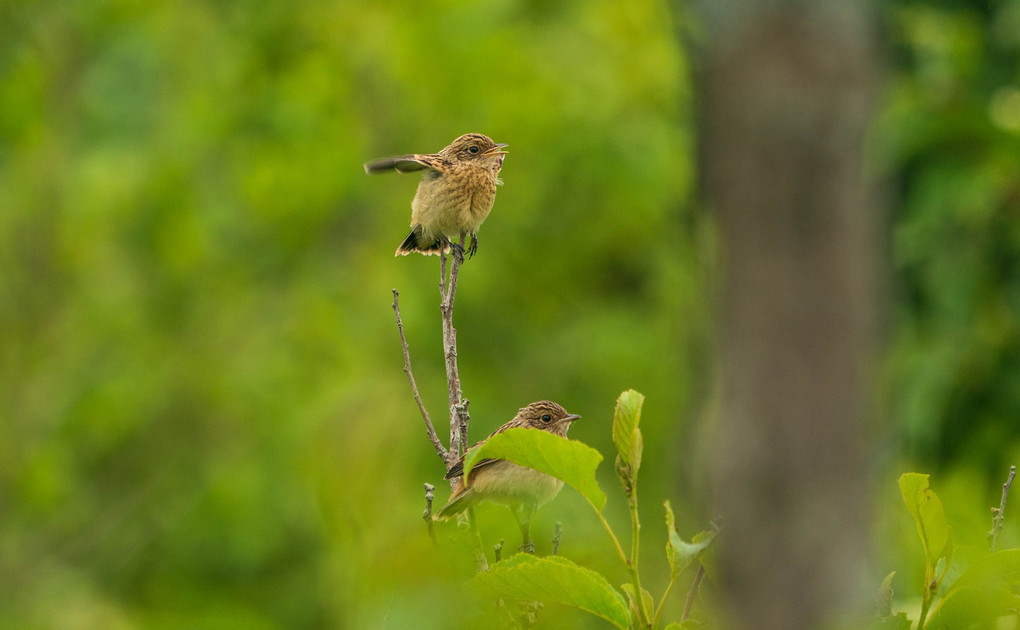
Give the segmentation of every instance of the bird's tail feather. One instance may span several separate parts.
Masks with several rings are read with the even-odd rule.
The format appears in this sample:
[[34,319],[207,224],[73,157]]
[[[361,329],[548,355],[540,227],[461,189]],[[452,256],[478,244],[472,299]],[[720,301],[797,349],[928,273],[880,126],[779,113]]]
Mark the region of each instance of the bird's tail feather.
[[448,240],[442,237],[435,239],[431,242],[426,242],[421,229],[420,225],[415,225],[405,239],[398,247],[395,253],[395,256],[407,255],[413,252],[418,252],[424,255],[437,255],[441,253],[448,253],[450,250],[450,244]]
[[435,516],[435,518],[443,520],[457,515],[464,511],[473,505],[473,500],[474,494],[471,488],[462,488],[453,494],[447,503]]

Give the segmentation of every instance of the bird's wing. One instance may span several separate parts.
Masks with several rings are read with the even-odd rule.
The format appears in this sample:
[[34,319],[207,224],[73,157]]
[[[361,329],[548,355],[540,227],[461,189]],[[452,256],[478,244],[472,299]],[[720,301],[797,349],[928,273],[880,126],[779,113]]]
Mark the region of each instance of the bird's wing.
[[[462,456],[449,470],[444,477],[444,479],[451,479],[457,477],[462,476],[464,471],[463,467],[464,461]],[[472,469],[472,472],[501,460],[488,458],[476,463]]]
[[[443,479],[451,479],[463,475],[463,470],[464,456],[461,456],[459,460],[451,467]],[[508,422],[498,428],[483,440],[471,446],[470,448],[475,448],[493,436],[515,426],[514,422]],[[488,458],[479,461],[474,466],[472,470],[476,470],[480,468],[502,460],[496,459]]]
[[427,169],[438,172],[443,172],[444,160],[435,154],[412,154],[408,155],[390,157],[373,160],[365,164],[364,167],[367,173],[376,173],[391,170],[395,170],[399,172],[412,172]]

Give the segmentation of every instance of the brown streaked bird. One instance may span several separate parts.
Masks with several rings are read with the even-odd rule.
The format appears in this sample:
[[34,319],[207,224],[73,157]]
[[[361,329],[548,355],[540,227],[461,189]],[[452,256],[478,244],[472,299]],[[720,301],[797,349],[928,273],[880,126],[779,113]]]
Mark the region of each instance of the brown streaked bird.
[[[504,460],[496,459],[483,459],[472,468],[468,484],[463,481],[463,466],[464,456],[446,473],[445,479],[460,478],[447,504],[437,513],[436,518],[444,519],[460,513],[482,501],[493,501],[507,506],[512,510],[520,528],[523,540],[521,549],[533,551],[534,547],[530,537],[530,520],[535,511],[542,505],[553,499],[563,486],[563,482],[542,472]],[[569,413],[559,404],[549,401],[537,401],[519,410],[516,416],[476,445],[481,444],[490,437],[511,428],[521,427],[545,431],[565,437],[572,422],[579,419],[579,415]]]
[[506,144],[495,142],[484,134],[471,133],[462,135],[436,154],[412,154],[379,159],[368,162],[363,166],[368,174],[394,170],[400,173],[418,171],[424,171],[412,204],[411,231],[397,249],[395,255],[406,255],[415,251],[428,255],[455,250],[460,257],[464,253],[454,239],[471,237],[468,254],[473,256],[478,247],[477,230],[492,210],[497,186],[502,183],[497,177],[502,165]]

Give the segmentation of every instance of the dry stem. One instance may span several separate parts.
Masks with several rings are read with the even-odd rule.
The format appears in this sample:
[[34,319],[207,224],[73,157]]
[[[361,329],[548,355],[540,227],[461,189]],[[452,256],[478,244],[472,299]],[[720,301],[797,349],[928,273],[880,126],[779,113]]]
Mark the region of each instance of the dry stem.
[[688,592],[683,612],[681,618],[681,623],[685,622],[688,618],[695,598],[699,589],[700,584],[704,576],[704,566],[700,563],[690,590]]
[[[404,371],[426,427],[426,432],[435,450],[444,462],[445,468],[449,471],[466,449],[470,417],[468,411],[469,400],[463,398],[457,365],[456,332],[453,326],[453,309],[460,266],[463,262],[465,238],[461,237],[459,247],[450,258],[448,267],[447,254],[440,252],[440,268],[441,274],[439,286],[444,356],[449,398],[450,436],[449,448],[445,448],[436,433],[430,416],[420,396],[411,367],[408,347],[400,313],[397,290],[393,289],[393,306],[404,355]],[[477,544],[476,559],[480,571],[487,570],[488,566],[474,519],[473,510],[469,510],[467,516],[470,529]],[[423,517],[426,521],[430,538],[438,545],[433,525],[431,512],[434,488],[426,483],[426,509]],[[455,486],[456,480],[450,480],[451,488]]]
[[[456,330],[453,325],[453,310],[460,267],[463,262],[463,255],[455,252],[450,257],[448,268],[446,253],[440,253],[441,265],[440,291],[443,343],[448,390],[450,421],[450,453],[455,456],[463,454],[467,447],[467,432],[470,419],[467,409],[469,402],[463,398],[457,362],[457,353]],[[463,236],[460,241],[461,253],[465,242]]]
[[434,525],[432,517],[432,506],[434,499],[434,485],[427,483],[424,484],[426,503],[426,508],[423,513],[422,517],[426,524],[428,533],[434,545],[438,548],[439,544],[434,528]]
[[1012,465],[1007,480],[1003,485],[1003,487],[1000,504],[999,508],[992,508],[993,516],[993,525],[992,530],[988,533],[991,539],[990,546],[990,551],[995,552],[997,547],[998,538],[1003,526],[1004,516],[1004,510],[1008,495],[1013,481],[1016,474],[1016,466]]
[[[404,371],[410,385],[413,395],[426,426],[427,434],[434,448],[448,469],[452,465],[449,451],[443,446],[436,433],[429,414],[423,403],[416,384],[411,367],[408,348],[398,304],[398,291],[394,288],[392,292],[394,297],[393,306],[403,351],[404,363]],[[456,460],[456,453],[452,459]]]

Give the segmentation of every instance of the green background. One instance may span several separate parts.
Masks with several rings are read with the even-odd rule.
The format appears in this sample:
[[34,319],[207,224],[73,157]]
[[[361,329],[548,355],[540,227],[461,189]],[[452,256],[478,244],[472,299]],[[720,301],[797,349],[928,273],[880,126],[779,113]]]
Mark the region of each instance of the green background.
[[[476,610],[457,590],[473,566],[452,525],[440,525],[444,548],[432,550],[421,521],[424,482],[436,483],[440,503],[448,491],[404,378],[390,290],[397,287],[419,387],[440,425],[446,417],[435,258],[391,256],[406,231],[415,176],[365,176],[362,162],[388,154],[436,151],[462,132],[481,132],[510,145],[493,213],[480,231],[480,253],[463,267],[456,308],[461,372],[477,441],[534,399],[554,399],[583,417],[571,434],[607,455],[601,477],[610,523],[625,532],[626,508],[612,471],[610,424],[615,397],[629,387],[646,394],[642,480],[646,584],[657,595],[667,581],[661,501],[671,498],[684,537],[706,527],[713,515],[706,470],[711,426],[719,247],[713,216],[696,198],[697,92],[691,69],[704,36],[693,12],[664,2],[572,1],[201,2],[197,1],[5,2],[0,8],[0,626],[52,628],[447,628],[471,623]],[[920,549],[894,480],[903,470],[929,471],[959,540],[981,548],[1007,467],[1020,454],[1020,1],[880,3],[874,12],[885,66],[881,103],[869,136],[869,170],[887,202],[882,269],[884,344],[877,362],[870,451],[875,521],[874,585],[891,569],[906,605],[919,593]],[[539,553],[547,553],[554,520],[565,524],[561,553],[620,584],[628,579],[598,524],[569,488],[536,518]],[[504,508],[479,509],[483,537],[517,546],[516,528]],[[598,620],[551,606],[543,615],[554,627],[603,627]],[[1008,510],[1003,545],[1016,545],[1020,529]],[[678,618],[685,587],[674,594],[667,617]]]

